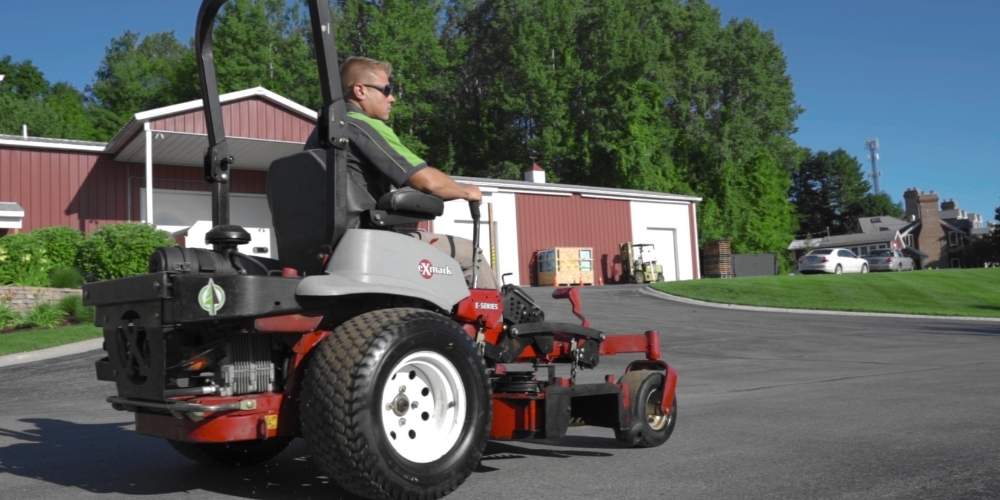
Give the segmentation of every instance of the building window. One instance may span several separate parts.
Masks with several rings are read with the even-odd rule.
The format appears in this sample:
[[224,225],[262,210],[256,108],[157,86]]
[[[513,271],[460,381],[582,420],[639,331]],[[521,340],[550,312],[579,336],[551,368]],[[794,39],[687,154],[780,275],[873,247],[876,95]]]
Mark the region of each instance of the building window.
[[960,245],[960,235],[956,232],[950,232],[948,233],[949,239],[949,245],[953,247],[956,247]]
[[950,267],[955,268],[959,268],[961,267],[961,263],[960,259],[956,258],[952,258],[950,261]]
[[889,245],[887,244],[880,244],[876,247],[879,249],[885,249],[889,248]]
[[912,234],[908,234],[903,237],[904,245],[904,246],[909,247],[913,247],[914,245],[913,240],[913,236]]

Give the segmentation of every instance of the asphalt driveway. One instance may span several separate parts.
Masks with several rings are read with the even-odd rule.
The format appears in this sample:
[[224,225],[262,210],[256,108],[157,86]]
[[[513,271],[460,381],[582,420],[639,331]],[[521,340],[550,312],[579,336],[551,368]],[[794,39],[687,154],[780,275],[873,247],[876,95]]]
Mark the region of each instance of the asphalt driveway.
[[[680,371],[678,427],[670,441],[656,449],[621,449],[609,430],[585,427],[571,429],[569,437],[560,443],[534,442],[491,443],[479,470],[449,498],[608,498],[997,498],[1000,488],[1000,323],[791,314],[727,310],[671,302],[646,296],[633,286],[584,290],[585,308],[595,327],[611,331],[661,330],[665,356]],[[114,411],[102,401],[114,387],[94,380],[93,363],[100,353],[91,353],[0,369],[0,489],[4,498],[64,499],[85,497],[216,498],[341,498],[327,477],[319,476],[300,441],[269,465],[243,470],[201,469],[175,454],[165,443],[132,433],[130,414]],[[531,290],[554,320],[571,320],[567,303],[546,298],[547,289]],[[588,379],[622,371],[627,359],[606,357],[599,368],[582,376]]]

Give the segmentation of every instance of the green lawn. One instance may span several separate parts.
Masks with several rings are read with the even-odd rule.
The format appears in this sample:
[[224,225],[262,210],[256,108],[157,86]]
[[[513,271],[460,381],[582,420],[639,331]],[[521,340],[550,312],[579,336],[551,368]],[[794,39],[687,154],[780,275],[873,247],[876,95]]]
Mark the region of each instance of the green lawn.
[[713,302],[774,307],[960,316],[1000,317],[1000,269],[966,269],[835,275],[797,275],[698,280],[655,284],[654,288],[675,295]]
[[37,329],[17,330],[12,332],[0,334],[0,355],[16,353],[46,348],[89,339],[101,336],[101,329],[92,325],[73,325],[49,329]]

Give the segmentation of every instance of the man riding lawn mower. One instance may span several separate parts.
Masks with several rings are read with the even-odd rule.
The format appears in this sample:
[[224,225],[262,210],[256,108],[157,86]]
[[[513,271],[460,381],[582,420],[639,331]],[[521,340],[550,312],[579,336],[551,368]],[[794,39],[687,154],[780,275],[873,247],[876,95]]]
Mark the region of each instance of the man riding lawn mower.
[[[242,227],[229,225],[229,176],[237,160],[228,153],[213,61],[211,27],[224,0],[205,0],[198,15],[196,42],[209,142],[204,171],[213,188],[213,229],[205,238],[215,249],[160,248],[151,256],[149,274],[85,285],[84,301],[97,307],[96,323],[103,328],[107,356],[96,363],[98,379],[116,382],[118,395],[107,398],[114,408],[134,412],[137,432],[164,438],[180,453],[198,462],[242,466],[263,462],[279,454],[295,436],[306,438],[317,467],[346,490],[372,498],[438,498],[457,488],[479,463],[487,439],[561,438],[571,421],[614,429],[615,437],[630,446],[654,447],[668,440],[676,422],[676,372],[661,359],[659,333],[607,334],[591,328],[581,311],[578,289],[555,289],[554,297],[567,298],[582,324],[546,322],[543,313],[517,286],[481,287],[485,267],[471,265],[468,283],[458,262],[448,254],[394,229],[441,215],[444,203],[427,186],[385,192],[359,213],[350,162],[352,155],[365,155],[354,141],[343,96],[328,2],[308,1],[323,98],[316,137],[303,152],[276,160],[268,170],[267,192],[280,260],[251,257],[235,250],[250,238]],[[617,380],[609,374],[601,384],[576,384],[577,370],[596,367],[602,354],[642,353]],[[467,197],[474,221],[472,248],[479,248],[479,202],[474,193]],[[557,376],[557,367],[568,367],[569,376]]]

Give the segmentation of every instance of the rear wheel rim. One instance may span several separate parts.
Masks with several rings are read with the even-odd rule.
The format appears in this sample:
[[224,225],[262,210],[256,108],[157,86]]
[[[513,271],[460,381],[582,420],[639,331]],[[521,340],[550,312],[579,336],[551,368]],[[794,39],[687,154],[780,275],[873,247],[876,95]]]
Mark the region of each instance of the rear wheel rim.
[[406,356],[390,370],[382,390],[380,412],[383,430],[388,443],[401,457],[415,463],[430,463],[446,455],[456,443],[463,432],[468,406],[464,385],[461,376],[453,363],[439,353],[431,351],[417,351]]

